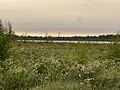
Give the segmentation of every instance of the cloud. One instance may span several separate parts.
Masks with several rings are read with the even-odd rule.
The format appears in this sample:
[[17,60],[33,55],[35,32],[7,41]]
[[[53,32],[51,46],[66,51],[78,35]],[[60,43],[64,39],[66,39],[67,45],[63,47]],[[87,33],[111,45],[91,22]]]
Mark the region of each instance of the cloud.
[[120,21],[120,11],[119,13],[120,5],[120,0],[0,0],[0,11],[1,17],[7,20],[9,20],[13,22],[15,26],[16,32],[21,30],[22,31],[33,31],[47,30],[52,32],[56,30],[56,31],[61,29],[65,31],[66,30],[70,32],[74,31],[74,29],[75,29],[77,33],[77,29],[80,33],[80,29],[82,29],[81,32],[106,32],[104,33],[111,32],[115,32],[115,29],[118,28]]

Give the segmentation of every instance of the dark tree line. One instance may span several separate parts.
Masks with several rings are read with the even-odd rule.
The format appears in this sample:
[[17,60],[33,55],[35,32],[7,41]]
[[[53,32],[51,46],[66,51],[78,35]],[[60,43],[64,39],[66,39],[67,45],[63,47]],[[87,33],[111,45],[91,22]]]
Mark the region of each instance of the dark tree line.
[[68,37],[70,36],[64,37],[66,36],[61,37],[57,36],[59,37],[45,36],[46,37],[40,36],[22,36],[14,35],[13,38],[15,40],[50,40],[48,41],[56,40],[60,40],[73,41],[110,41],[115,39],[118,38],[120,39],[120,35],[119,34],[115,35],[111,35],[113,34],[109,35],[105,35],[93,36],[76,36]]

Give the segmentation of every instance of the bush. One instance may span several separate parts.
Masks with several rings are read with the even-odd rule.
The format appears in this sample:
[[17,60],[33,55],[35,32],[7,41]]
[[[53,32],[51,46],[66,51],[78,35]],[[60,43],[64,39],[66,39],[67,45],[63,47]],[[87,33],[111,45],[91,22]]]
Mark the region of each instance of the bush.
[[120,45],[118,44],[111,44],[110,46],[109,44],[108,51],[108,57],[109,59],[113,59],[119,61],[120,61]]
[[0,61],[3,61],[8,58],[9,54],[8,51],[10,47],[11,33],[12,31],[11,30],[12,28],[10,22],[8,22],[8,28],[6,27],[2,24],[2,20],[0,18]]

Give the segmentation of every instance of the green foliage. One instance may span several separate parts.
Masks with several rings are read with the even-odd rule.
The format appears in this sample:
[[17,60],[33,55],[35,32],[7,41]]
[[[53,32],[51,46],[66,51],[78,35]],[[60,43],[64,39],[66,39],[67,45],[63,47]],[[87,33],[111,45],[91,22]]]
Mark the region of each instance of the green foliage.
[[77,58],[76,58],[78,63],[81,64],[86,64],[87,63],[89,59],[87,51],[88,49],[89,48],[85,45],[78,45],[77,50],[78,48],[77,53]]
[[35,70],[36,70],[38,74],[44,74],[46,72],[46,68],[44,64],[36,64],[35,66]]
[[100,45],[94,44],[96,45],[84,44],[64,44],[44,43],[23,43],[19,43],[17,42],[11,49],[10,57],[7,59],[5,61],[0,69],[0,90],[27,90],[31,89],[36,90],[119,90],[120,86],[120,62],[115,60],[116,56],[119,60],[118,54],[111,58],[107,58],[110,57],[111,50],[113,54],[119,51],[119,45],[115,44],[116,45]]
[[120,61],[120,45],[118,44],[112,44],[108,46],[108,58],[111,59],[115,59],[119,61]]
[[96,73],[94,77],[94,80],[91,81],[91,83],[94,89],[97,90],[119,90],[120,88],[120,68],[119,70],[120,66],[120,62],[117,62],[113,60],[107,60],[107,59],[103,61],[100,65],[101,67],[96,68]]
[[9,55],[8,51],[10,47],[10,43],[11,37],[10,38],[11,33],[11,29],[9,28],[8,30],[7,28],[3,26],[1,19],[0,21],[0,61],[2,61],[6,60],[9,56]]
[[8,38],[5,34],[5,36],[0,36],[0,60],[6,60],[4,59],[8,58],[9,54],[8,52],[9,46]]

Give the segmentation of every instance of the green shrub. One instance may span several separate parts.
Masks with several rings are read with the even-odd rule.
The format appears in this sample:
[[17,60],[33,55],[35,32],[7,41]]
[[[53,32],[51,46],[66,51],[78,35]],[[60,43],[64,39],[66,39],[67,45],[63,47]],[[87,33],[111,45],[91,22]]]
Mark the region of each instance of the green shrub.
[[120,58],[120,45],[118,44],[111,44],[108,48],[108,58],[111,59],[118,60],[119,62]]
[[89,59],[87,51],[88,49],[86,45],[81,46],[78,45],[77,49],[78,48],[77,52],[77,56],[76,60],[77,58],[77,63],[82,64],[86,64],[87,63]]
[[9,54],[8,51],[10,47],[11,33],[11,28],[12,30],[11,26],[11,25],[12,24],[8,23],[8,28],[6,27],[2,24],[2,20],[0,20],[0,61],[3,61],[8,58]]

